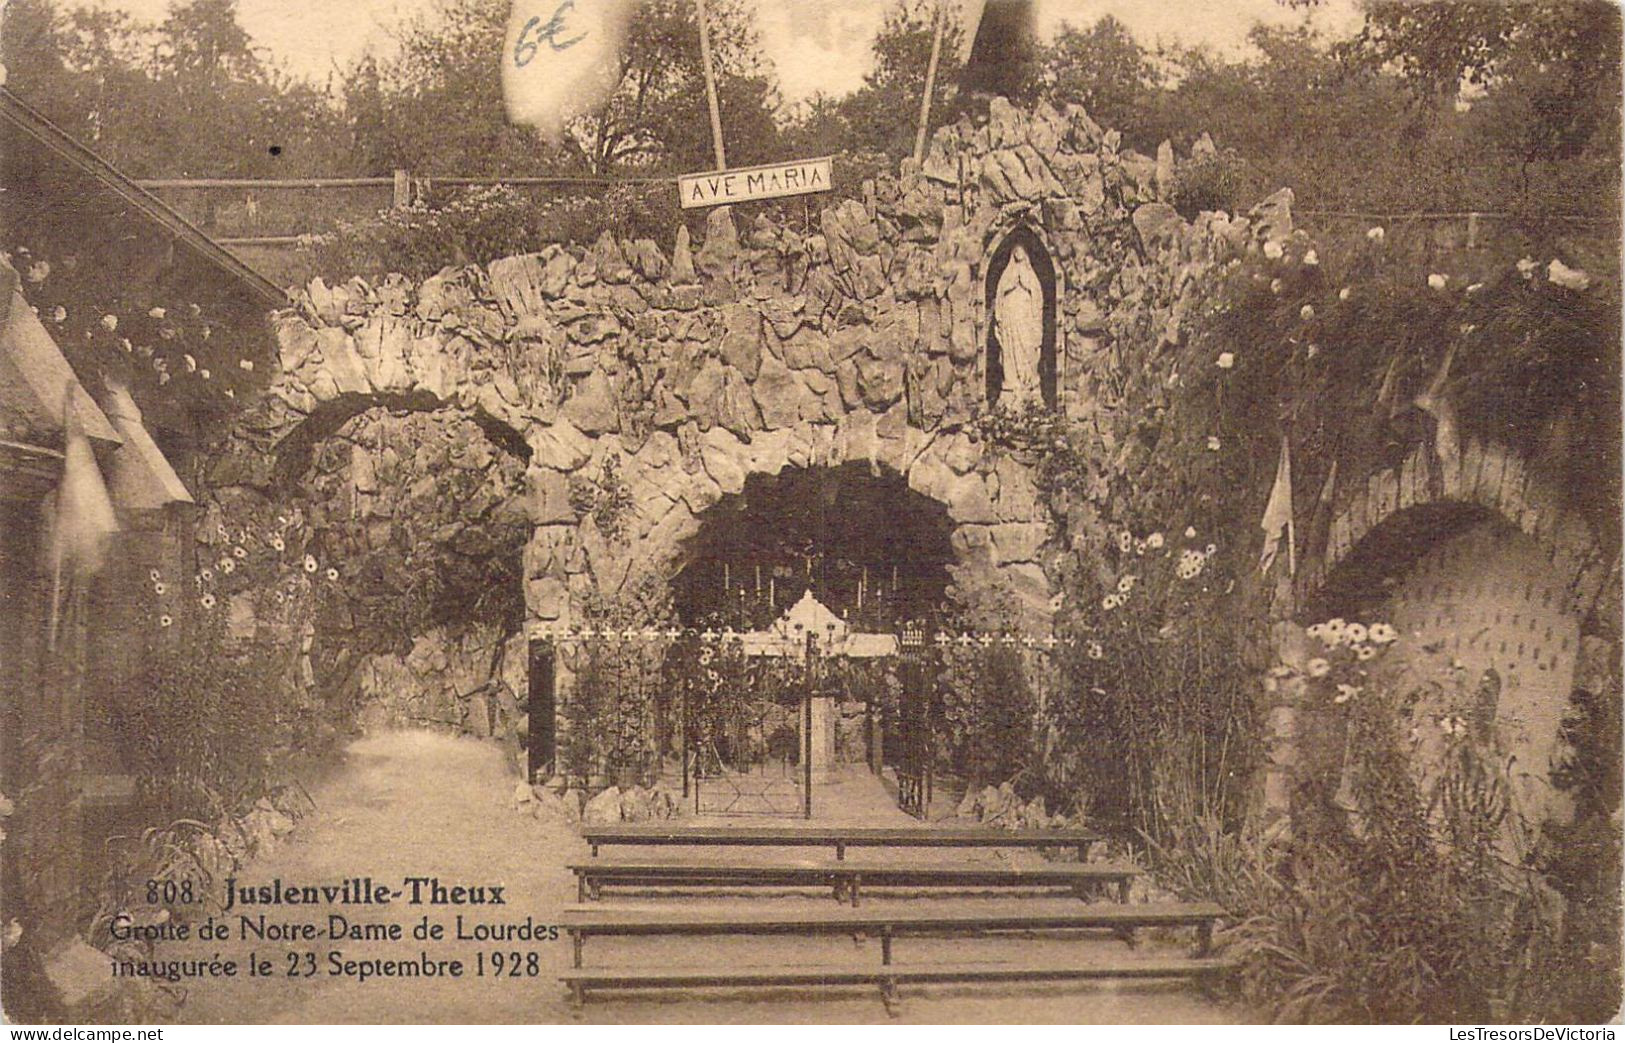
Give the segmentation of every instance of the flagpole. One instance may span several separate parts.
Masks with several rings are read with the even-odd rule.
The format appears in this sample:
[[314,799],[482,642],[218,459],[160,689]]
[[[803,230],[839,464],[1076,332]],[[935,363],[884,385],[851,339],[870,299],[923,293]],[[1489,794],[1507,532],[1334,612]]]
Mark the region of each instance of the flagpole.
[[921,100],[913,157],[916,163],[923,161],[931,103],[939,61],[946,20],[943,16],[942,1],[938,0],[934,8],[934,33],[924,89]]
[[710,44],[706,0],[696,0],[699,25],[701,52],[715,155],[716,169],[721,172],[727,168]]

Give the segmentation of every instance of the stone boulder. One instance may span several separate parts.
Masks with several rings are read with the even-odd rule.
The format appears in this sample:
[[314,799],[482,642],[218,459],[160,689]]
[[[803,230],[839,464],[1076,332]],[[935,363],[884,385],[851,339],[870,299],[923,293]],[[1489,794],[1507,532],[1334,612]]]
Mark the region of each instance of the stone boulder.
[[622,822],[622,792],[617,786],[610,786],[587,802],[582,812],[582,821],[589,825],[607,825]]

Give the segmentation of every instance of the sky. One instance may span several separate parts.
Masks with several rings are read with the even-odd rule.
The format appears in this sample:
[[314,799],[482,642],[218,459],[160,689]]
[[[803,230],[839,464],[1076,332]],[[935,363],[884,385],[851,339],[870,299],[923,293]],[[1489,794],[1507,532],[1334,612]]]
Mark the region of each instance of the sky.
[[[437,0],[238,0],[240,22],[258,45],[289,72],[320,82],[332,71],[344,69],[368,51],[387,54],[400,24],[431,9]],[[776,65],[784,98],[792,103],[818,91],[840,95],[858,86],[869,66],[869,43],[879,27],[888,0],[746,0],[756,6],[764,49]],[[1039,30],[1047,38],[1064,22],[1087,26],[1108,13],[1126,24],[1144,46],[1158,43],[1207,44],[1233,54],[1245,48],[1247,32],[1256,21],[1287,25],[1302,20],[1304,13],[1274,0],[1037,0]],[[1322,0],[1312,17],[1330,35],[1348,35],[1358,28],[1357,0]],[[90,0],[90,4],[123,9],[143,20],[160,20],[171,0]],[[949,0],[963,5],[968,21],[978,15],[983,0]]]

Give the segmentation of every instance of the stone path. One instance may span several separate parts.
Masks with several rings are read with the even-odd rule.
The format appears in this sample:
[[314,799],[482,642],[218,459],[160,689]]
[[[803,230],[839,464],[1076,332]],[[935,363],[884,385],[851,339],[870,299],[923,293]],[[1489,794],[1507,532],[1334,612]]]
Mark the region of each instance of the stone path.
[[[393,905],[340,907],[352,925],[404,923],[408,933],[402,941],[222,942],[170,943],[159,957],[273,955],[273,977],[193,982],[179,1020],[204,1023],[545,1023],[576,1020],[591,1022],[885,1022],[889,1014],[872,989],[817,996],[782,991],[615,997],[592,1001],[579,1012],[569,1006],[555,976],[570,960],[566,940],[532,943],[414,942],[409,929],[424,914],[451,927],[456,911]],[[510,905],[465,910],[465,926],[476,921],[553,923],[574,897],[574,878],[562,866],[588,853],[573,831],[511,810],[514,781],[492,745],[422,732],[401,732],[368,738],[351,745],[340,768],[314,792],[318,807],[280,847],[240,870],[240,884],[334,883],[356,875],[395,885],[408,876],[438,876],[444,884],[501,884]],[[896,1019],[923,1022],[1222,1022],[1234,1015],[1180,987],[1108,985],[904,989]],[[875,939],[713,938],[709,939],[602,939],[589,945],[589,966],[638,965],[879,961]],[[472,968],[476,950],[537,952],[533,976],[523,961],[520,976],[373,980],[331,975],[328,953],[337,949],[346,960],[463,956]],[[1108,940],[994,938],[963,941],[916,939],[899,943],[899,958],[941,961],[1064,954],[1078,958],[1111,958],[1122,945]],[[876,814],[883,788],[842,779],[824,806],[831,813]],[[684,906],[722,903],[745,907],[764,902],[829,904],[827,897],[753,894],[683,898]],[[316,922],[326,934],[328,907],[267,907],[268,919]],[[316,975],[288,978],[290,948],[315,953]],[[673,898],[636,896],[614,899],[616,905],[660,906]],[[986,899],[948,897],[933,902],[978,902]],[[226,917],[236,934],[238,909]]]

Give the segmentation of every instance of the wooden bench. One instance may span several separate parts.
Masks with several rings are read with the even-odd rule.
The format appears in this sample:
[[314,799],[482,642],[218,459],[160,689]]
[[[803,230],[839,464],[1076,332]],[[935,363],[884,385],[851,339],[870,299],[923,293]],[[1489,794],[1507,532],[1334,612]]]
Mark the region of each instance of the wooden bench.
[[919,984],[1209,978],[1233,970],[1236,964],[1226,959],[1204,958],[1130,962],[1096,965],[1024,966],[1017,964],[903,965],[853,967],[760,968],[744,970],[720,970],[713,967],[645,969],[571,969],[560,976],[576,1004],[583,1003],[588,990],[723,987],[847,986],[878,985],[889,1003],[898,985]]
[[852,909],[712,911],[641,909],[566,909],[559,923],[572,940],[574,968],[581,968],[585,940],[590,936],[696,936],[874,934],[880,936],[882,965],[892,964],[892,939],[898,936],[938,933],[972,935],[998,931],[1034,931],[1110,929],[1133,944],[1133,930],[1145,927],[1195,927],[1197,958],[1207,957],[1211,948],[1213,926],[1224,910],[1214,903],[1161,903],[1134,905],[1062,906],[1052,904],[1048,906],[964,911],[917,909],[874,911]]
[[831,887],[838,901],[845,897],[856,908],[863,885],[883,887],[1068,888],[1082,898],[1093,885],[1115,884],[1120,899],[1126,901],[1130,883],[1140,870],[1130,865],[1102,863],[1049,863],[1032,866],[1002,866],[967,863],[920,865],[851,862],[843,860],[804,861],[763,864],[722,860],[697,862],[617,861],[602,859],[569,864],[578,881],[578,901],[598,900],[604,885],[658,887]]
[[733,827],[675,826],[660,823],[610,826],[584,826],[581,832],[595,858],[604,845],[769,846],[833,847],[837,861],[844,858],[847,847],[966,847],[1076,848],[1080,862],[1086,859],[1089,846],[1101,837],[1091,831],[1075,829],[1038,830],[1030,829],[1008,831],[984,828],[874,827]]

